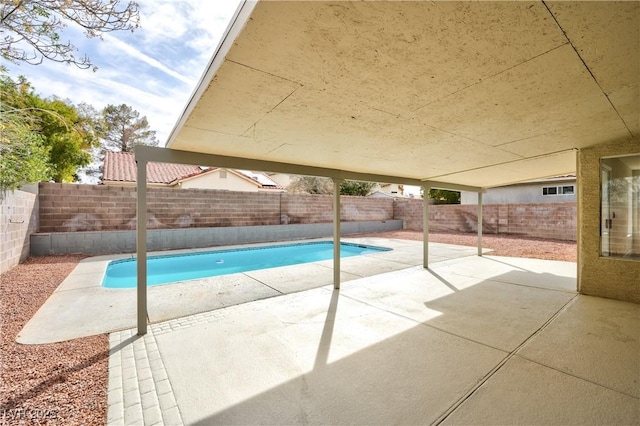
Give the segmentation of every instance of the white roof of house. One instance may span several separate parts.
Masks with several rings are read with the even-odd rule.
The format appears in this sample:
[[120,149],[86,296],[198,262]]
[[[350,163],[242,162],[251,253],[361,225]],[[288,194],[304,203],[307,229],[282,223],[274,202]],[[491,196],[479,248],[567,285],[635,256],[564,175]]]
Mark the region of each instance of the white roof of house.
[[276,187],[280,185],[274,181],[265,174],[246,170],[240,170],[236,170],[236,171],[258,182],[263,186],[271,186]]

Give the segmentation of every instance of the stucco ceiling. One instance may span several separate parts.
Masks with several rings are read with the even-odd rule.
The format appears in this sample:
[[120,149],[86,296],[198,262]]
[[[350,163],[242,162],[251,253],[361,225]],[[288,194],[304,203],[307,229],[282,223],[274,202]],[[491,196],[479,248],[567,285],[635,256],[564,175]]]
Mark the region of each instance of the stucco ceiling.
[[637,137],[640,132],[640,2],[288,2],[261,1],[241,5],[236,18],[169,139],[168,146],[175,149],[457,184],[487,187],[575,171],[575,150],[602,142]]

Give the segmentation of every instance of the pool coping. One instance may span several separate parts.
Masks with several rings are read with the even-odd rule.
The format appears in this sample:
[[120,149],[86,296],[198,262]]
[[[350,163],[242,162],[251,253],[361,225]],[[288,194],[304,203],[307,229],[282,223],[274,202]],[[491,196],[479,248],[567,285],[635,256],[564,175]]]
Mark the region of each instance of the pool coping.
[[[16,337],[17,342],[25,344],[38,344],[51,343],[133,328],[136,324],[136,288],[106,288],[102,286],[102,278],[110,261],[135,257],[134,253],[114,255],[102,255],[83,259],[72,272],[57,288]],[[245,272],[148,287],[148,322],[153,323],[184,317],[225,307],[329,285],[333,282],[333,260],[327,260]],[[422,265],[422,242],[371,237],[367,238],[342,238],[342,242],[363,244],[393,248],[391,251],[366,254],[341,259],[341,281],[345,282],[364,277]],[[429,242],[431,263],[478,254],[476,248]],[[251,244],[152,252],[147,255],[185,254],[216,250],[292,244],[300,242],[331,241],[327,238]]]

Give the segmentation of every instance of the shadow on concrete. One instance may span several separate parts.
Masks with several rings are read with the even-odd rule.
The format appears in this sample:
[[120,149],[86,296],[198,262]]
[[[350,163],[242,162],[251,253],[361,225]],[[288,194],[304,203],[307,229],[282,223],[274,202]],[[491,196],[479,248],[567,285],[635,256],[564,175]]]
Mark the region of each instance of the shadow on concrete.
[[[460,290],[437,273],[429,272],[453,292],[444,297],[424,302],[425,309],[436,310],[442,314],[422,323],[378,308],[381,324],[400,320],[407,328],[340,359],[327,362],[337,334],[343,340],[351,321],[342,324],[336,318],[340,293],[334,290],[331,295],[313,369],[256,395],[251,395],[242,401],[193,422],[198,425],[221,424],[370,424],[424,424],[439,423],[446,418],[451,408],[457,406],[502,367],[510,352],[531,338],[546,322],[560,311],[575,295],[542,288],[515,286],[505,283],[522,279],[520,275],[504,274]],[[576,421],[575,417],[561,419],[556,411],[537,417],[538,421]],[[257,370],[266,361],[261,354],[249,352],[245,355],[252,358]],[[210,382],[211,394],[226,393],[220,383]],[[521,388],[522,394],[545,391]],[[508,411],[527,410],[530,408],[510,407]],[[494,409],[498,411],[506,409],[497,403]],[[349,296],[348,300],[370,305]],[[544,280],[547,274],[537,274],[537,278]]]

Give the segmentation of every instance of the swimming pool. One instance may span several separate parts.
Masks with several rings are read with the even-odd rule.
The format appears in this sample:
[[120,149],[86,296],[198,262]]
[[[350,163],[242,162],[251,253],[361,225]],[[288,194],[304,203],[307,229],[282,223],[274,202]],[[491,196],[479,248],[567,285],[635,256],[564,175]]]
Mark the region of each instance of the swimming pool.
[[[333,242],[327,241],[317,242],[292,244],[212,251],[196,253],[150,256],[147,261],[147,280],[149,286],[249,271],[333,259]],[[101,286],[109,288],[135,288],[137,284],[136,275],[137,263],[135,259],[126,259],[109,262]],[[345,243],[341,243],[341,257],[347,257],[392,250],[382,247]]]

